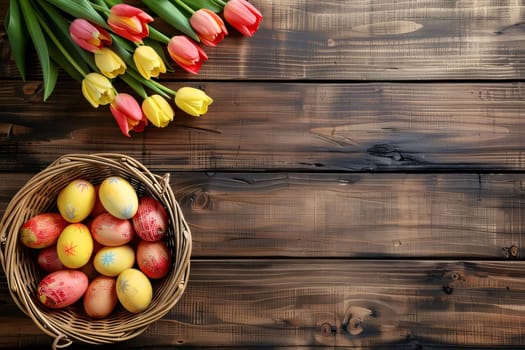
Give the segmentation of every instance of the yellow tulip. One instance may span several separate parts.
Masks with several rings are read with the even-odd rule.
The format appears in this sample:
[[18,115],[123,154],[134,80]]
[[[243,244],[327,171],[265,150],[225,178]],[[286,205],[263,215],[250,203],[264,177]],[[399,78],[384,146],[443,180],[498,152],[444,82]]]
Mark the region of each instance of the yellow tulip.
[[162,96],[158,95],[152,95],[143,100],[142,106],[142,110],[150,122],[157,127],[164,127],[168,125],[170,121],[172,121],[174,117],[174,110],[166,100]]
[[107,77],[112,79],[116,77],[121,74],[124,74],[126,70],[126,65],[122,59],[113,51],[109,48],[103,47],[95,53],[95,63],[101,72],[103,74]]
[[109,104],[114,100],[116,95],[116,91],[111,83],[108,78],[98,73],[90,73],[85,76],[82,82],[82,92],[84,96],[91,105],[96,108],[100,105],[105,105]]
[[193,116],[197,117],[206,113],[208,109],[208,107],[213,101],[204,91],[194,88],[188,87],[185,87],[178,89],[175,98],[175,102],[178,107],[185,112]]
[[151,46],[141,45],[135,49],[133,56],[134,62],[139,72],[144,78],[148,80],[152,77],[158,77],[162,73],[166,73],[166,68],[164,63],[162,59],[158,54]]

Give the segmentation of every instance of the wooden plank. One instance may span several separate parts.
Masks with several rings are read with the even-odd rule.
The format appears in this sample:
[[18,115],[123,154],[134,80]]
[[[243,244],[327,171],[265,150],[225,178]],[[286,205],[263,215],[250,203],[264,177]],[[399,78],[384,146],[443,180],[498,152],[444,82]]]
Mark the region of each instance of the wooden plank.
[[[525,170],[525,159],[522,155],[525,137],[525,83],[513,83],[410,84],[402,83],[342,84],[325,84],[225,82],[196,85],[206,90],[215,100],[207,114],[200,118],[189,117],[179,110],[174,122],[164,129],[148,128],[144,134],[133,134],[132,140],[122,136],[108,109],[104,106],[94,109],[82,97],[79,84],[61,84],[52,98],[46,103],[41,102],[41,88],[37,82],[5,81],[0,88],[0,171],[38,170],[53,161],[67,150],[71,153],[95,153],[105,149],[134,156],[152,168],[173,171],[177,170],[290,169],[322,171],[445,170]],[[182,84],[171,84],[174,89]]]
[[[522,174],[495,175],[487,174],[322,174],[280,173],[171,173],[171,185],[192,231],[194,257],[311,257],[397,258],[512,259],[521,258],[525,200]],[[29,174],[8,174],[0,174],[0,214],[5,209],[12,196],[29,179]]]
[[[131,341],[120,344],[122,348],[174,346],[191,347],[243,347],[256,346],[268,348],[289,346],[296,347],[320,346],[351,349],[461,348],[466,347],[493,349],[499,346],[516,346],[525,343],[525,262],[445,261],[416,261],[294,260],[248,260],[235,261],[217,260],[193,260],[189,286],[178,304],[161,320],[155,323],[142,335]],[[12,346],[42,344],[45,338],[37,337],[37,330],[30,326],[31,321],[18,312],[8,319],[2,314],[0,321],[8,327],[0,327],[0,339]],[[2,300],[9,305],[3,284],[0,290]]]
[[[191,76],[178,69],[172,78],[197,79],[266,79],[295,80],[299,79],[360,80],[496,79],[523,79],[525,75],[525,48],[524,41],[525,5],[522,1],[508,0],[461,0],[457,1],[439,0],[402,1],[376,0],[344,1],[288,0],[258,1],[252,1],[261,11],[264,17],[260,30],[249,40],[244,39],[230,27],[231,34],[216,48],[204,47],[209,57],[198,76]],[[10,64],[0,67],[0,77],[15,77],[17,72],[12,61]],[[4,19],[9,0],[1,0],[0,5],[0,19]],[[8,57],[7,41],[2,39],[0,51],[4,58]]]

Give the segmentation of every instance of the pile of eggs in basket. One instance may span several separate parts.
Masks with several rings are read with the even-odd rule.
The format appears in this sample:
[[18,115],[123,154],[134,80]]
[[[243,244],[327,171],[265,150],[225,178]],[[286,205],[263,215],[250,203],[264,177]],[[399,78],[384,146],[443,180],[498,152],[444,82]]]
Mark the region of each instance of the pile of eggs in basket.
[[20,240],[26,246],[36,251],[38,264],[45,272],[37,287],[37,298],[45,306],[53,309],[64,308],[82,301],[84,311],[90,318],[99,319],[109,316],[119,304],[129,312],[138,313],[146,309],[151,302],[153,294],[152,280],[162,279],[169,273],[172,257],[164,239],[167,233],[168,221],[166,210],[158,200],[150,196],[139,197],[131,184],[124,178],[117,176],[109,176],[97,185],[83,179],[76,179],[67,184],[59,193],[56,204],[57,210],[38,214],[26,221],[20,229]]

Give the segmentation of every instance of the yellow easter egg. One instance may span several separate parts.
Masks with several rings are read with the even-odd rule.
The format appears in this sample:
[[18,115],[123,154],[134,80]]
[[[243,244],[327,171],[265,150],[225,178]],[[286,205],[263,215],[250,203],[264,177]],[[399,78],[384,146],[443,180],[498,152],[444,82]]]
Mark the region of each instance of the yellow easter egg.
[[95,255],[93,262],[94,267],[100,274],[111,277],[114,277],[123,271],[133,266],[135,261],[135,251],[128,245],[124,245],[113,247],[109,246],[101,248]]
[[96,198],[96,192],[94,186],[88,181],[81,179],[77,179],[72,181],[60,191],[57,200],[57,207],[62,217],[67,221],[71,223],[75,223],[80,222],[89,216],[95,204]]
[[120,219],[131,219],[136,214],[138,207],[138,197],[136,192],[132,185],[124,178],[117,176],[112,176],[107,178],[100,184],[99,191],[99,198],[102,205],[110,214]]
[[93,239],[87,226],[81,223],[72,223],[65,227],[58,239],[57,244],[57,254],[60,261],[66,267],[73,269],[79,268],[88,263],[93,251]]
[[119,301],[124,308],[130,312],[134,313],[138,313],[145,310],[150,304],[152,299],[153,291],[151,283],[147,276],[139,270],[134,268],[129,268],[120,273],[117,279],[116,286],[117,296]]

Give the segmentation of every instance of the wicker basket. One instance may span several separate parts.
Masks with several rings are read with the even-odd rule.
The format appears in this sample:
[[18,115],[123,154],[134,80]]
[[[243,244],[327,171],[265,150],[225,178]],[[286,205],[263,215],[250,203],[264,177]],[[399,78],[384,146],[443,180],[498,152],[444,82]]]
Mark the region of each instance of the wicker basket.
[[[145,331],[150,324],[161,318],[177,303],[185,289],[189,278],[191,245],[191,233],[169,184],[169,173],[163,177],[153,174],[139,162],[125,155],[113,154],[97,154],[91,155],[69,154],[61,157],[28,181],[15,195],[7,207],[0,223],[2,237],[0,258],[7,280],[13,300],[24,313],[28,315],[41,330],[54,338],[53,347],[64,347],[76,342],[92,344],[102,344],[119,342],[133,338]],[[36,214],[56,209],[56,200],[59,191],[75,178],[82,178],[97,184],[109,175],[118,175],[128,180],[140,195],[148,194],[159,200],[167,210],[169,218],[169,228],[166,242],[173,255],[173,265],[169,274],[164,278],[153,283],[154,291],[153,300],[146,310],[137,314],[130,313],[120,308],[105,319],[95,320],[88,317],[79,305],[57,310],[50,310],[41,305],[36,297],[36,289],[43,274],[36,261],[25,246],[20,243],[19,229],[23,223]]]

